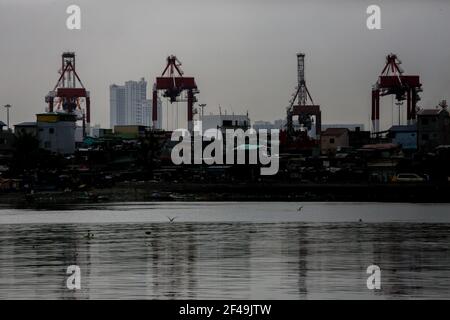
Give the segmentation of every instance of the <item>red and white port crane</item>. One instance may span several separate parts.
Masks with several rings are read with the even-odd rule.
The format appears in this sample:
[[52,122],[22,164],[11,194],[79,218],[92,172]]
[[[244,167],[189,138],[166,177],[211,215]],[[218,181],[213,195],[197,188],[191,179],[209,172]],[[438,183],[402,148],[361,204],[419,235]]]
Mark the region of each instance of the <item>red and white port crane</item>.
[[[62,55],[62,63],[60,71],[59,69],[60,76],[53,90],[48,93],[45,98],[45,101],[48,105],[48,112],[56,112],[64,111],[68,113],[77,113],[77,119],[83,121],[83,134],[86,135],[86,126],[89,127],[90,121],[90,93],[85,88],[81,80],[76,71],[75,54],[74,52],[64,52]],[[85,100],[85,109],[81,107],[83,97]]]

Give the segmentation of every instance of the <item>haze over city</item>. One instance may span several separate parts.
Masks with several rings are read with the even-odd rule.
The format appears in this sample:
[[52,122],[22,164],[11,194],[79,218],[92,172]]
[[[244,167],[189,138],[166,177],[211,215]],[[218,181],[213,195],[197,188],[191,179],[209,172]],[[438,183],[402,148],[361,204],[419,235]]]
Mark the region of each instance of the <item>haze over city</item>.
[[[164,319],[285,319],[282,314],[304,314],[310,300],[450,300],[450,31],[450,0],[0,0],[0,300],[141,300],[146,313],[164,314]],[[358,308],[320,308],[315,301],[310,310],[318,317],[323,311],[361,316]],[[416,315],[415,308],[400,306]],[[15,306],[11,313],[23,312]]]
[[[266,0],[232,1],[128,1],[76,1],[82,10],[82,30],[68,30],[64,24],[67,18],[66,9],[74,1],[28,0],[0,0],[0,95],[2,104],[12,104],[11,123],[35,120],[35,114],[45,110],[44,96],[57,83],[61,52],[74,50],[77,55],[77,70],[91,94],[92,112],[92,124],[98,123],[105,127],[109,127],[109,85],[145,77],[148,82],[148,97],[155,77],[161,74],[168,54],[175,54],[182,62],[185,75],[195,77],[200,90],[199,102],[208,104],[204,114],[218,113],[218,105],[229,112],[244,113],[248,110],[251,120],[271,120],[285,118],[285,110],[296,84],[296,53],[300,51],[306,53],[306,80],[315,103],[321,105],[323,123],[363,123],[369,128],[371,85],[375,83],[385,63],[385,56],[391,52],[398,54],[406,73],[420,75],[423,88],[421,106],[432,108],[441,100],[450,98],[449,27],[450,2],[446,1],[408,1],[406,8],[405,1],[312,1],[270,1]],[[381,7],[382,30],[370,30],[366,28],[366,6],[377,3]],[[392,125],[392,102],[390,97],[382,100],[382,129]],[[186,108],[180,106],[180,116]],[[394,112],[394,123],[398,120]]]

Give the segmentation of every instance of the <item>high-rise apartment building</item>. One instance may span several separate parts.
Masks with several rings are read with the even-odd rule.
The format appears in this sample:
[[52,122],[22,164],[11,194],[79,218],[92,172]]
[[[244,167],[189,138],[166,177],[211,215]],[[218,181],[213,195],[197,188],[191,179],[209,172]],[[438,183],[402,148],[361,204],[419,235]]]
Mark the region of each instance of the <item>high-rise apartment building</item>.
[[[110,86],[110,124],[111,128],[117,125],[137,125],[150,126],[152,123],[152,100],[147,100],[147,83],[143,77],[140,81],[129,81],[125,82],[125,85],[118,85],[114,84]],[[161,114],[162,108],[162,102],[158,98],[158,114]]]
[[114,84],[110,86],[110,125],[112,129],[116,125],[124,125],[126,120],[125,105],[125,86],[120,86]]

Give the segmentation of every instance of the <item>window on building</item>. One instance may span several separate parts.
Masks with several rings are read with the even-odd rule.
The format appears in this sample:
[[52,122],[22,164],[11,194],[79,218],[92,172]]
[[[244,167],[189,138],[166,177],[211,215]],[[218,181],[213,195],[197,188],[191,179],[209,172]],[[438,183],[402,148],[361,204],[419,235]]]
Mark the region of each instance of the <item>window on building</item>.
[[231,128],[232,124],[232,121],[230,120],[223,120],[223,126],[230,126]]
[[428,119],[427,118],[423,118],[422,121],[422,125],[428,125]]
[[330,138],[329,142],[331,143],[329,144],[334,144],[335,143],[335,139],[334,138]]
[[428,134],[422,134],[422,140],[426,140],[425,141],[429,140],[429,138]]
[[44,148],[51,148],[51,142],[49,141],[45,141],[44,144]]
[[49,134],[54,134],[54,128],[49,128]]

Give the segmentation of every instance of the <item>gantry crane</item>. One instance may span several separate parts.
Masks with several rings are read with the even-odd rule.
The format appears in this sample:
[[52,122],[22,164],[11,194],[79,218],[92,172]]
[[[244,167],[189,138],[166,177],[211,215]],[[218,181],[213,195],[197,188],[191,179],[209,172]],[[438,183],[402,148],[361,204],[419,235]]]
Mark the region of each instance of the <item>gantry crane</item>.
[[377,82],[372,89],[372,114],[371,118],[374,132],[379,132],[380,106],[380,96],[394,95],[400,106],[402,101],[407,100],[407,119],[409,125],[414,121],[416,117],[417,103],[420,99],[418,93],[422,91],[422,86],[418,75],[404,75],[404,71],[400,67],[401,62],[396,55],[391,53],[386,58],[386,63]]
[[153,100],[152,113],[153,129],[162,129],[157,127],[158,119],[157,105],[158,97],[158,90],[164,90],[163,97],[168,97],[171,103],[179,101],[178,97],[182,94],[183,91],[187,91],[187,106],[188,128],[189,132],[193,130],[193,104],[197,101],[195,94],[199,93],[194,77],[183,77],[183,71],[180,69],[181,63],[175,55],[170,55],[167,59],[167,64],[161,76],[156,78],[156,81],[153,87]]
[[[315,116],[316,134],[316,139],[320,139],[321,127],[321,113],[319,105],[315,105],[313,100],[306,85],[304,70],[305,62],[304,64],[305,54],[303,53],[297,53],[297,77],[298,82],[295,93],[293,94],[291,99],[287,108],[287,132],[288,138],[292,138],[294,134],[293,116],[298,116],[299,125],[301,125],[311,131],[312,123],[312,116]],[[294,105],[294,104],[298,97],[298,105]],[[308,98],[311,103],[308,106]]]
[[[86,126],[89,127],[90,121],[90,93],[85,88],[76,71],[75,54],[74,52],[64,52],[62,55],[62,64],[59,72],[60,76],[53,90],[48,93],[45,98],[45,101],[48,105],[48,112],[59,112],[63,111],[69,113],[77,113],[77,120],[83,120],[83,134],[86,135]],[[85,98],[85,109],[81,108],[82,98]]]

